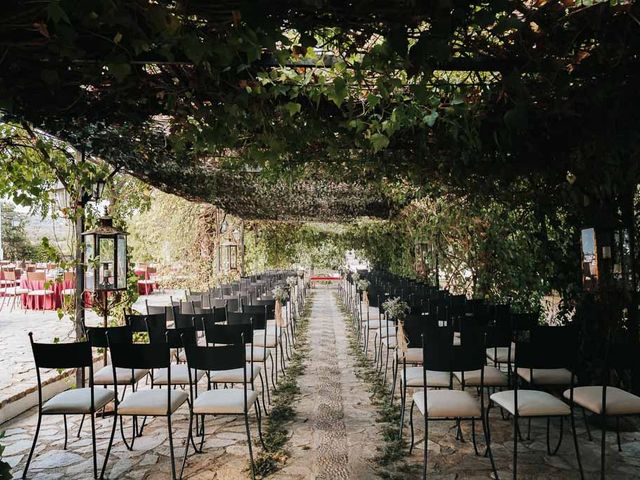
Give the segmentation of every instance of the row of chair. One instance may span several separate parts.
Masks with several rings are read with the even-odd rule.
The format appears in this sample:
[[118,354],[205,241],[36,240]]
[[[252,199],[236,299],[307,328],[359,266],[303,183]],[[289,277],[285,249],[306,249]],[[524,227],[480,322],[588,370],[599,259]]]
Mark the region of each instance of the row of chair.
[[[184,313],[173,309],[173,319],[169,319],[166,313],[125,314],[125,327],[85,327],[86,341],[67,344],[36,343],[30,333],[38,380],[39,404],[37,425],[32,447],[23,474],[25,478],[34,452],[43,416],[62,415],[65,427],[64,449],[67,444],[67,415],[82,414],[79,434],[86,416],[90,417],[93,443],[93,474],[98,478],[95,435],[95,414],[112,404],[114,415],[110,438],[99,477],[104,476],[118,423],[123,441],[127,449],[132,449],[136,438],[143,434],[147,418],[160,416],[167,419],[169,446],[173,478],[181,477],[188,459],[189,445],[197,452],[202,452],[205,436],[205,415],[244,415],[253,476],[253,457],[249,413],[255,412],[260,441],[262,437],[260,424],[263,410],[267,413],[268,380],[262,379],[272,350],[277,349],[277,326],[271,328],[273,309],[268,305],[245,305],[243,312],[233,312],[224,308],[198,313]],[[44,402],[39,370],[43,368],[70,368],[88,371],[87,386],[65,391]],[[172,417],[185,404],[189,410],[189,428],[182,466],[178,472],[174,452]],[[94,372],[95,352],[106,349],[112,362]],[[285,308],[294,312],[299,308],[292,306],[305,296],[301,288]],[[283,283],[286,272],[268,274],[271,283]],[[124,417],[132,417],[130,437],[125,434]],[[137,388],[146,378],[149,388]],[[262,384],[261,393],[256,387],[258,378]],[[272,361],[272,374],[279,366]],[[297,317],[291,313],[292,324]]]
[[[374,297],[372,313],[362,303],[353,281],[347,278],[342,286],[344,299],[350,306],[358,329],[368,336],[368,323],[373,322],[379,342],[374,345],[374,359],[386,378],[387,365],[382,363],[382,347],[394,352],[392,393],[399,377],[401,405],[400,436],[403,428],[408,388],[418,389],[411,398],[410,423],[413,449],[413,411],[416,406],[425,419],[425,439],[428,435],[428,422],[434,420],[455,420],[458,426],[456,435],[461,439],[460,420],[481,421],[487,445],[486,451],[497,479],[497,473],[490,448],[489,411],[496,407],[513,420],[513,476],[517,475],[517,445],[521,435],[518,419],[523,418],[529,421],[529,437],[532,418],[547,418],[547,451],[551,455],[558,451],[562,438],[562,423],[556,447],[550,446],[549,429],[551,418],[570,418],[577,460],[581,476],[583,475],[574,416],[575,410],[582,410],[590,440],[591,436],[585,410],[601,416],[601,425],[606,425],[606,417],[616,417],[616,428],[622,415],[640,415],[640,398],[619,386],[609,385],[610,371],[615,370],[620,378],[636,367],[639,351],[637,343],[612,344],[607,350],[608,354],[600,360],[603,365],[603,380],[597,385],[580,385],[576,373],[580,368],[579,332],[575,325],[556,327],[538,325],[537,314],[513,314],[503,307],[498,308],[471,301],[472,309],[463,302],[452,308],[453,302],[446,305],[451,296],[444,292],[421,288],[422,303],[402,321],[402,331],[406,338],[408,347],[403,353],[396,348],[399,322],[385,313],[383,303]],[[601,478],[605,475],[605,445],[606,427],[603,427],[601,442]],[[427,471],[427,448],[424,450],[424,477]],[[371,283],[381,285],[375,275],[370,275]],[[419,288],[411,289],[405,281],[403,290],[416,292]],[[432,304],[438,309],[446,308],[446,313],[433,312]],[[477,401],[467,389],[478,390]],[[620,449],[619,428],[616,429],[618,445]],[[476,454],[475,430],[472,430]],[[391,290],[387,283],[383,288]],[[400,365],[402,373],[396,373]]]

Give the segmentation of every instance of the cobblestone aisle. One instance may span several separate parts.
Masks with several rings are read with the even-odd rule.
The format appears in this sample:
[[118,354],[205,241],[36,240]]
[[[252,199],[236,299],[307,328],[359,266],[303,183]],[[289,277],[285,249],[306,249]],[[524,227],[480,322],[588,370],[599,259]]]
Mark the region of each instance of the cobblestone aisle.
[[276,476],[285,479],[366,479],[375,478],[372,462],[379,436],[375,421],[375,413],[364,385],[354,374],[354,364],[348,353],[348,344],[346,327],[335,298],[333,289],[318,289],[314,297],[309,329],[310,354],[305,374],[298,379],[301,391],[300,400],[296,406],[297,420],[289,427],[293,434],[290,448],[292,456],[285,468]]

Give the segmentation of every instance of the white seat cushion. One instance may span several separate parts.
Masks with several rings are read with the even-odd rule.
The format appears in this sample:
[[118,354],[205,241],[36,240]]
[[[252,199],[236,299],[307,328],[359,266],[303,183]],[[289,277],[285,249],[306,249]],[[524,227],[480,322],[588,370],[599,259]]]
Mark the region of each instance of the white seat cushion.
[[395,332],[395,324],[391,321],[382,320],[382,322],[376,319],[374,320],[369,320],[368,322],[364,322],[364,324],[368,326],[369,329],[386,329],[387,324],[388,325],[390,330],[394,330]]
[[511,355],[510,360],[508,356],[509,348],[507,347],[487,348],[486,351],[488,358],[494,362],[501,363],[514,362],[515,354],[515,349],[513,344],[511,350]]
[[[523,416],[540,416],[569,415],[571,412],[569,405],[560,400],[549,393],[535,390],[518,390],[518,415]],[[515,414],[514,390],[509,390],[492,394],[490,398],[495,403],[506,410],[513,415]]]
[[[177,365],[171,365],[171,385],[189,385],[189,374],[187,364],[179,364]],[[168,385],[167,368],[157,369],[153,371],[153,381],[154,385]],[[197,383],[204,375],[204,371],[191,369],[192,382]]]
[[168,397],[168,390],[171,396],[170,409],[170,413],[175,412],[188,398],[188,394],[182,390],[168,389],[151,389],[149,390],[139,390],[128,394],[125,398],[118,406],[118,414],[127,415],[139,415],[162,416],[167,415]]
[[53,290],[40,289],[38,290],[28,290],[28,295],[31,296],[44,296],[53,294]]
[[68,289],[63,289],[61,293],[64,295],[74,295],[76,290],[74,288],[70,288]]
[[268,348],[275,348],[277,345],[277,337],[272,335],[267,335],[265,340],[264,334],[264,330],[262,330],[262,334],[257,336],[254,331],[254,346],[259,347],[265,346]]
[[[132,369],[116,367],[116,376],[118,385],[124,385],[137,383],[140,380],[149,372],[145,369],[134,369],[132,374]],[[99,385],[114,385],[113,370],[112,365],[108,365],[94,373],[94,384]]]
[[382,344],[386,347],[391,349],[395,348],[397,344],[397,340],[395,336],[390,336],[392,337],[384,338],[382,340]]
[[[449,388],[450,384],[450,375],[448,372],[428,371],[426,373],[428,387],[434,387]],[[406,386],[411,387],[423,387],[423,367],[406,367]]]
[[138,280],[138,284],[149,285],[153,285],[158,281],[154,279],[154,280],[149,279],[147,280],[141,279],[143,280]]
[[[43,414],[81,414],[90,413],[91,409],[91,388],[79,388],[62,392],[56,395],[45,403],[42,410]],[[115,399],[115,395],[112,390],[103,388],[94,388],[94,406],[96,411]]]
[[4,295],[8,295],[12,296],[26,294],[30,292],[28,291],[30,290],[19,287],[13,287],[5,289],[0,292]]
[[[269,358],[271,354],[269,350],[261,346],[254,346],[253,349],[253,361],[261,363],[262,362]],[[246,359],[248,363],[251,359],[252,351],[252,346],[248,345],[246,348]]]
[[[216,389],[214,390],[209,390],[198,395],[193,404],[193,412],[196,414],[240,414],[244,413],[244,389]],[[247,407],[249,408],[253,405],[257,398],[257,393],[252,390],[247,390]]]
[[[445,390],[428,390],[427,395],[427,418],[446,418],[469,417],[480,417],[482,413],[481,408],[478,402],[469,392],[458,390]],[[420,412],[425,416],[424,399],[424,391],[421,390],[413,394],[413,399]]]
[[405,359],[406,363],[417,364],[423,364],[423,352],[422,348],[417,348],[411,347],[406,350]]
[[395,326],[390,326],[388,330],[387,329],[383,327],[384,328],[380,330],[380,337],[382,338],[391,337],[395,337],[396,335],[396,330]]
[[[498,386],[508,386],[508,378],[507,374],[492,366],[484,366],[484,381],[483,386],[491,387]],[[481,370],[476,370],[474,371],[468,371],[464,372],[465,386],[481,386]],[[462,372],[453,372],[458,381],[462,382]]]
[[[210,371],[210,379],[212,383],[244,383],[244,368],[233,369],[218,371]],[[250,381],[256,378],[259,374],[262,366],[253,364],[253,377],[251,374],[250,366],[247,366],[247,381]]]
[[[606,415],[619,415],[640,414],[640,397],[619,388],[609,386],[606,390]],[[573,397],[575,403],[597,414],[602,414],[602,386],[584,386],[574,388]],[[563,394],[565,398],[570,399],[571,390],[567,389]]]
[[[571,385],[571,379],[572,375],[570,371],[564,368],[552,369],[540,369],[518,368],[517,371],[518,376],[519,376],[529,383],[537,385]],[[532,371],[533,373],[533,383],[531,376]]]

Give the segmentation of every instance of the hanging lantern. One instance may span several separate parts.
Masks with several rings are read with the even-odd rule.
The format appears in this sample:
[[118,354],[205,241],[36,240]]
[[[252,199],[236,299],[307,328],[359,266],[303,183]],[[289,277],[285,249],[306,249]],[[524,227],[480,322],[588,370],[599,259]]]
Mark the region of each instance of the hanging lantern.
[[108,217],[99,218],[99,223],[97,227],[83,233],[85,248],[85,289],[92,292],[102,292],[126,290],[128,273],[127,256],[127,233],[114,227],[112,219]]
[[220,246],[219,255],[222,260],[223,271],[233,271],[237,270],[238,244],[234,242],[228,240],[221,243]]
[[631,274],[630,233],[616,215],[603,209],[595,209],[592,213],[591,222],[581,230],[581,261],[583,286],[587,291],[596,292],[606,289],[615,289],[628,290],[631,285]]

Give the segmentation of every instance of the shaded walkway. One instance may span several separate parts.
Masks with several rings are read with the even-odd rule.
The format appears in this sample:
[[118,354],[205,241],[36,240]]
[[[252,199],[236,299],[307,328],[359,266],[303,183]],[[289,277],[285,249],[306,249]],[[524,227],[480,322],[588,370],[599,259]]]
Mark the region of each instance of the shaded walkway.
[[372,459],[376,452],[375,446],[380,442],[375,420],[375,413],[364,384],[355,376],[353,359],[349,356],[346,327],[335,298],[333,289],[320,288],[315,292],[309,327],[310,354],[305,372],[299,379],[300,399],[296,407],[297,419],[289,428],[293,433],[289,448],[292,456],[287,465],[276,477],[280,478],[351,479],[364,479],[375,478]]

